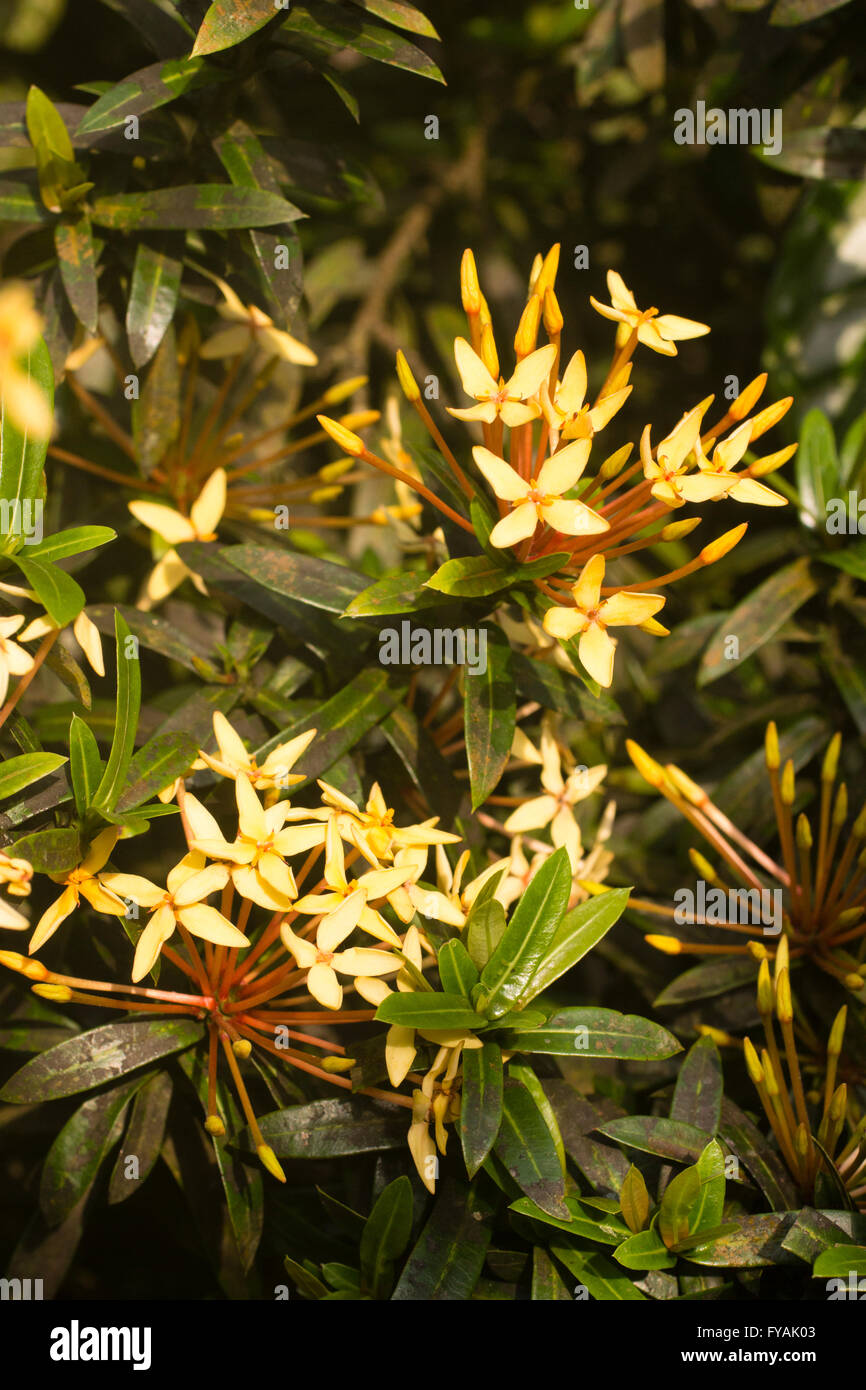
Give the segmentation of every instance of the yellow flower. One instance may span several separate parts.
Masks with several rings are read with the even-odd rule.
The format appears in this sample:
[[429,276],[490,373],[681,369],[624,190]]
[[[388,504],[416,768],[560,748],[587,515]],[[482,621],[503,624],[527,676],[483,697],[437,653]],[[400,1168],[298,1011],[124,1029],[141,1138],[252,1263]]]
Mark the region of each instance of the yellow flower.
[[64,884],[64,890],[60,897],[45,911],[37,924],[29,944],[30,954],[40,949],[62,923],[78,906],[82,895],[99,913],[122,916],[126,913],[125,904],[117,895],[103,885],[97,876],[108,860],[119,836],[119,827],[110,827],[97,835],[81,864],[65,875],[50,876],[54,882]]
[[640,445],[641,459],[646,480],[652,482],[651,494],[672,508],[684,505],[685,501],[697,502],[720,496],[726,491],[726,479],[710,473],[696,474],[688,480],[682,477],[687,471],[689,457],[700,445],[701,420],[709,404],[709,398],[686,413],[675,427],[659,444],[653,460],[650,439],[650,425],[645,426]]
[[33,656],[11,639],[25,621],[24,616],[19,614],[0,619],[0,705],[5,701],[8,689],[10,675],[21,675],[31,670],[34,663]]
[[678,355],[674,342],[702,336],[710,331],[709,326],[675,315],[659,315],[656,307],[642,312],[638,309],[633,295],[617,272],[610,269],[607,274],[607,284],[612,304],[604,305],[591,296],[590,303],[604,317],[618,322],[617,346],[622,346],[636,329],[639,342],[659,353],[670,356]]
[[581,662],[591,677],[604,687],[609,687],[612,680],[616,643],[607,630],[611,626],[641,626],[664,606],[665,597],[657,594],[622,591],[602,600],[601,592],[606,564],[602,555],[594,555],[585,564],[572,590],[575,607],[552,607],[544,614],[544,628],[554,636],[566,640],[580,634],[578,653]]
[[247,937],[216,909],[205,904],[204,900],[225,886],[230,873],[224,865],[206,865],[204,854],[190,851],[168,874],[165,889],[138,875],[115,873],[104,875],[102,881],[111,891],[143,907],[152,909],[152,913],[137,943],[132,973],[132,982],[138,982],[151,971],[165,943],[170,939],[179,923],[195,936],[219,946],[237,947],[249,944]]
[[590,438],[605,427],[625,402],[632,390],[631,384],[619,389],[602,398],[594,408],[585,403],[587,385],[586,363],[583,352],[578,350],[571,359],[551,399],[546,390],[542,391],[542,407],[550,428],[560,433],[564,439]]
[[288,909],[298,893],[291,868],[285,862],[285,856],[307,850],[325,841],[325,826],[320,824],[285,827],[288,819],[296,820],[311,814],[305,810],[291,810],[287,802],[280,802],[266,809],[262,807],[246,775],[240,771],[234,780],[239,817],[238,837],[232,843],[225,840],[215,819],[195,798],[187,795],[184,800],[184,809],[194,834],[190,847],[212,858],[228,861],[233,884],[241,896],[271,911]]
[[242,772],[254,787],[266,790],[285,788],[304,780],[302,774],[291,774],[290,770],[315,737],[316,729],[310,730],[273,749],[259,768],[255,756],[247,751],[240,737],[220,710],[213,713],[213,728],[219,751],[219,756],[200,750],[199,756],[203,763],[224,777],[235,779]]
[[506,861],[494,862],[464,886],[462,882],[465,871],[470,859],[470,851],[463,851],[453,871],[443,848],[436,846],[436,859],[438,891],[424,889],[416,884],[409,888],[408,892],[413,905],[422,916],[462,929],[472,905],[484,884],[505,866]]
[[52,413],[46,396],[19,363],[36,347],[41,333],[41,321],[35,310],[31,291],[21,282],[10,282],[0,290],[0,393],[4,410],[18,430],[40,439],[48,439],[52,426]]
[[497,382],[482,360],[465,339],[458,337],[455,341],[455,357],[463,388],[467,395],[474,397],[479,403],[471,408],[449,408],[449,413],[459,419],[492,423],[499,417],[508,428],[514,428],[538,417],[541,413],[540,405],[533,400],[550,371],[556,356],[556,348],[550,344],[529,354],[521,360],[507,382],[501,379]]
[[[317,1001],[328,1009],[339,1010],[343,1000],[343,989],[338,976],[357,977],[374,977],[399,969],[399,961],[387,952],[368,948],[350,948],[344,951],[330,950],[324,942],[334,939],[335,932],[322,932],[323,923],[318,929],[316,943],[296,935],[286,922],[280,928],[282,941],[301,969],[307,971],[306,988]],[[349,926],[346,936],[354,929]]]
[[357,927],[379,940],[400,947],[400,939],[381,915],[368,905],[372,901],[383,898],[405,882],[405,869],[399,866],[388,869],[374,869],[352,880],[347,879],[341,838],[334,815],[329,821],[326,834],[326,856],[323,876],[329,892],[304,895],[295,902],[294,910],[303,914],[323,915],[317,930],[317,942],[323,951],[333,950]]
[[590,768],[576,768],[564,779],[559,748],[556,738],[554,721],[547,715],[542,722],[541,749],[542,770],[541,781],[545,794],[527,801],[513,812],[504,823],[506,831],[521,832],[550,826],[553,845],[557,848],[566,847],[573,872],[577,870],[582,858],[582,845],[580,829],[575,819],[573,807],[597,790],[607,773],[607,765],[600,765]]
[[312,350],[285,331],[275,327],[271,318],[254,305],[245,306],[237,295],[225,281],[214,275],[209,275],[222,294],[225,302],[218,306],[218,314],[234,326],[220,330],[202,345],[200,356],[205,359],[219,359],[238,355],[254,342],[269,354],[295,364],[308,366],[315,365],[319,359]]
[[499,548],[514,545],[533,536],[539,523],[549,525],[553,530],[570,535],[596,534],[609,530],[609,523],[580,501],[565,499],[563,495],[573,487],[582,475],[590,456],[591,440],[581,439],[565,446],[543,463],[537,477],[525,480],[510,465],[484,447],[476,446],[472,452],[476,463],[498,498],[511,504],[513,510],[495,525],[490,536],[491,544]]
[[700,440],[696,444],[695,451],[700,472],[683,480],[679,487],[686,501],[702,501],[708,494],[703,490],[706,479],[713,479],[714,491],[708,495],[717,500],[724,495],[745,504],[771,506],[787,505],[786,499],[750,475],[753,469],[772,461],[775,466],[787,460],[796,452],[797,445],[789,446],[771,457],[758,460],[752,467],[738,474],[733,471],[749,447],[754,421],[746,420],[729,437],[715,447],[711,459],[707,458]]
[[[100,633],[83,608],[72,624],[73,634],[92,669],[101,677],[105,676],[105,671]],[[22,641],[29,641],[44,637],[49,633],[58,630],[59,625],[48,616],[44,615],[33,620],[19,636]]]
[[[32,866],[27,860],[20,858],[10,858],[0,850],[0,884],[5,885],[12,896],[24,897],[30,895],[33,870]],[[26,929],[29,925],[28,919],[4,899],[0,898],[0,928],[19,930]]]
[[[373,784],[364,811],[337,789],[324,782],[318,781],[323,793],[323,801],[338,812],[337,826],[343,838],[357,847],[375,868],[379,868],[379,860],[393,860],[395,850],[402,848],[416,848],[435,844],[458,843],[461,837],[435,828],[438,816],[416,825],[397,828],[393,823],[395,811],[387,807],[378,784]],[[324,817],[328,812],[316,811],[310,813],[315,818]]]
[[216,529],[225,509],[226,499],[226,471],[219,467],[211,475],[193,504],[188,518],[167,505],[140,500],[128,503],[130,512],[172,548],[159,560],[149,578],[139,607],[147,609],[170,594],[186,577],[190,577],[199,592],[207,593],[202,581],[187,568],[173,547],[181,543],[195,541],[209,542],[216,539]]

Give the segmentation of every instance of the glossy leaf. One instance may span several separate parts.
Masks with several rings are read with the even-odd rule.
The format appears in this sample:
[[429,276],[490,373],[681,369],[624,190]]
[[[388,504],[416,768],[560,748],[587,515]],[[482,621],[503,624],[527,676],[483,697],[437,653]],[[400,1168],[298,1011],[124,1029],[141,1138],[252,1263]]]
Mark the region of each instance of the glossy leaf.
[[497,900],[490,899],[482,903],[476,902],[469,914],[464,930],[468,952],[473,962],[479,970],[483,970],[498,947],[505,933],[507,925],[505,910]]
[[70,219],[59,220],[55,227],[54,234],[55,245],[61,277],[70,304],[76,316],[88,333],[94,334],[97,328],[98,308],[98,292],[95,253],[90,219],[83,213],[74,220]]
[[565,848],[554,852],[541,867],[518,902],[504,935],[482,971],[482,992],[475,1005],[492,1019],[504,1013],[525,994],[548,951],[567,906],[572,884],[571,867]]
[[115,611],[115,626],[117,661],[117,700],[114,732],[108,760],[93,802],[94,808],[106,812],[113,810],[125,781],[133,750],[141,698],[141,675],[137,644],[131,644],[129,628],[123,616]]
[[655,1229],[643,1230],[634,1234],[617,1247],[614,1253],[616,1260],[626,1268],[643,1271],[667,1269],[677,1265],[676,1255],[670,1252]]
[[[163,1141],[173,1087],[171,1076],[166,1070],[159,1070],[145,1082],[134,1098],[131,1116],[112,1171],[108,1192],[108,1204],[120,1203],[136,1193],[147,1178],[158,1160]],[[135,1157],[135,1176],[130,1176],[128,1157]]]
[[[10,502],[40,499],[43,494],[43,471],[48,445],[48,439],[37,439],[21,431],[14,425],[8,413],[4,409],[0,426],[0,499]],[[54,375],[50,357],[45,342],[41,338],[34,348],[20,359],[20,366],[44,395],[49,406],[53,408],[54,392]],[[14,516],[14,508],[9,512]]]
[[104,92],[90,108],[78,127],[77,136],[92,135],[110,130],[124,123],[131,116],[141,116],[170,102],[190,91],[227,80],[226,74],[196,57],[185,57],[158,62],[133,73]]
[[488,626],[481,630],[486,633],[486,670],[474,672],[468,665],[465,669],[464,726],[473,810],[477,809],[497,785],[509,757],[514,735],[516,702],[511,666],[511,648],[498,627]]
[[365,588],[355,596],[347,606],[343,616],[357,618],[408,613],[442,605],[443,599],[426,585],[418,573],[411,571],[386,576]]
[[145,1083],[146,1075],[125,1082],[86,1100],[63,1126],[50,1148],[43,1167],[40,1188],[40,1208],[50,1225],[58,1225],[66,1219],[90,1189],[103,1162],[120,1137],[126,1109],[133,1095]]
[[413,1214],[413,1201],[411,1184],[408,1177],[404,1175],[391,1182],[381,1193],[365,1225],[360,1244],[360,1264],[363,1283],[374,1299],[388,1298],[393,1280],[394,1263],[404,1251],[411,1235]]
[[508,1033],[505,1045],[518,1051],[558,1055],[643,1060],[657,1060],[672,1056],[682,1047],[666,1029],[648,1019],[634,1015],[625,1015],[609,1009],[590,1007],[575,1007],[559,1010],[537,1029],[525,1030],[516,1022]]
[[675,1086],[670,1115],[671,1120],[690,1123],[712,1135],[718,1132],[723,1092],[723,1082],[721,1062],[717,1046],[711,1037],[705,1036],[698,1039],[689,1051],[680,1068]]
[[10,1103],[29,1104],[60,1098],[104,1084],[163,1057],[190,1047],[202,1038],[202,1026],[193,1020],[143,1019],[104,1025],[65,1041],[34,1058],[8,1080],[0,1093],[0,1098]]
[[149,246],[144,242],[138,242],[126,311],[126,330],[132,359],[135,366],[140,368],[149,362],[159,347],[175,312],[181,280],[182,268],[179,261]]
[[677,1162],[688,1162],[698,1158],[712,1136],[692,1125],[659,1117],[645,1116],[626,1116],[597,1125],[599,1131],[621,1144]]
[[355,1097],[343,1099],[326,1099],[273,1112],[260,1118],[260,1128],[265,1141],[271,1145],[278,1157],[295,1158],[325,1158],[404,1147],[406,1138],[407,1112],[401,1108]]
[[503,1079],[502,1051],[498,1043],[485,1043],[481,1049],[464,1050],[462,1057],[462,1092],[459,1128],[464,1158],[469,1176],[473,1178],[491,1151],[499,1129],[502,1113]]
[[462,995],[442,993],[401,993],[393,992],[377,1007],[376,1020],[409,1028],[436,1029],[471,1029],[484,1021]]
[[34,590],[50,618],[59,626],[65,626],[76,618],[86,603],[85,594],[73,577],[57,566],[42,560],[29,559],[20,554],[12,557],[26,579],[28,586]]
[[76,866],[80,861],[82,852],[79,832],[73,826],[39,831],[19,837],[6,851],[10,856],[26,859],[38,873],[61,874]]
[[283,22],[281,29],[287,41],[300,52],[326,59],[346,49],[350,49],[364,57],[379,61],[444,83],[441,72],[431,58],[420,49],[382,26],[368,23],[346,10],[338,10],[317,0],[308,0],[303,4],[292,4],[288,19]]
[[[800,557],[765,580],[725,618],[708,645],[698,673],[698,684],[703,686],[729,673],[772,637],[817,591],[817,585],[811,573],[809,558]],[[739,644],[737,658],[727,655],[730,635],[736,636]]]
[[45,752],[35,752],[7,759],[0,764],[0,801],[16,794],[65,764],[68,760],[62,755]]
[[618,888],[590,898],[578,905],[565,915],[556,928],[551,941],[527,987],[521,996],[521,1004],[528,1003],[576,964],[601,940],[621,916],[627,904],[631,888]]
[[249,190],[217,184],[180,186],[153,190],[146,193],[113,194],[95,198],[91,205],[92,222],[115,231],[136,232],[158,229],[185,229],[214,230],[246,228],[290,223],[300,216],[299,210],[280,196],[259,190]]
[[454,938],[444,943],[438,953],[437,963],[443,992],[463,996],[468,999],[473,986],[478,983],[479,973],[471,958],[461,938]]
[[208,9],[198,30],[192,52],[194,57],[222,51],[241,42],[256,32],[282,11],[280,7],[275,7],[273,0],[213,0]]
[[643,1173],[634,1165],[630,1165],[620,1192],[620,1204],[623,1217],[630,1230],[635,1234],[645,1229],[650,1213],[650,1199]]
[[561,1219],[568,1219],[568,1210],[564,1203],[564,1176],[555,1140],[529,1090],[520,1081],[507,1076],[504,1081],[502,1119],[493,1150],[522,1191],[545,1212]]

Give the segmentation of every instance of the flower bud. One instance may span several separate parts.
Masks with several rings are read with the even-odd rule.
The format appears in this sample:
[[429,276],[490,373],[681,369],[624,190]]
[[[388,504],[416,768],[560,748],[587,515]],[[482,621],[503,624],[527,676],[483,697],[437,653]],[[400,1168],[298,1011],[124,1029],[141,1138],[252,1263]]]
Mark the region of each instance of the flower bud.
[[396,357],[396,367],[399,383],[406,399],[412,402],[419,400],[421,393],[412,373],[407,360],[402,351],[398,351]]
[[323,415],[318,415],[317,419],[322,428],[345,453],[353,457],[359,457],[363,454],[365,446],[358,436],[341,424]]

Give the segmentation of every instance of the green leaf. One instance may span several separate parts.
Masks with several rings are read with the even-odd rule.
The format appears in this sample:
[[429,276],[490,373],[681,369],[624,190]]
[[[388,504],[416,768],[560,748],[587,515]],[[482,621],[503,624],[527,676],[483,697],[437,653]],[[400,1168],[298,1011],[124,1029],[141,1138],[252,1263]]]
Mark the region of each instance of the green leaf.
[[464,1050],[462,1056],[462,1092],[459,1127],[464,1159],[470,1178],[474,1177],[490,1152],[498,1133],[502,1112],[503,1084],[502,1050],[497,1043],[485,1043],[481,1049]]
[[422,50],[381,26],[365,22],[351,12],[311,0],[304,4],[292,4],[289,16],[282,24],[281,31],[293,49],[325,60],[348,48],[364,56],[443,83],[445,79],[433,61]]
[[609,1245],[616,1245],[621,1241],[626,1228],[622,1226],[614,1235],[601,1219],[590,1217],[574,1197],[566,1197],[564,1203],[564,1213],[560,1215],[553,1215],[539,1206],[527,1196],[511,1203],[510,1209],[518,1214],[552,1227],[583,1240],[590,1240]]
[[73,220],[61,220],[56,223],[54,231],[55,246],[61,277],[68,300],[76,316],[87,332],[92,334],[96,332],[98,315],[98,292],[94,246],[90,221],[85,212]]
[[703,1036],[693,1045],[681,1065],[675,1086],[670,1115],[671,1120],[689,1122],[713,1136],[718,1132],[723,1094],[723,1082],[721,1062],[717,1046],[711,1037]]
[[45,223],[51,221],[51,216],[29,182],[22,181],[0,180],[0,220],[12,222],[35,223]]
[[772,1265],[797,1264],[799,1258],[783,1249],[781,1243],[795,1219],[794,1213],[780,1214],[759,1214],[738,1218],[735,1230],[717,1239],[689,1250],[688,1260],[701,1265],[748,1268]]
[[147,801],[188,771],[198,752],[198,740],[188,733],[180,731],[156,733],[138,752],[129,764],[126,784],[113,809],[117,815],[122,815]]
[[120,612],[133,636],[137,638],[141,645],[209,679],[214,679],[219,673],[213,662],[214,652],[213,646],[195,632],[180,631],[176,625],[150,612],[142,612],[125,604],[115,606],[98,604],[88,606],[88,616],[105,635],[114,634],[115,613]]
[[501,1124],[493,1147],[493,1151],[522,1191],[545,1212],[560,1219],[568,1219],[568,1210],[564,1203],[564,1175],[555,1139],[529,1090],[518,1080],[509,1076],[504,1080]]
[[[706,648],[698,674],[698,686],[704,686],[729,673],[772,638],[775,634],[817,591],[817,585],[810,571],[810,558],[803,556],[774,574],[760,585],[730,613],[726,616]],[[728,639],[734,635],[739,642],[737,658],[728,656]]]
[[81,860],[81,844],[79,832],[74,827],[39,831],[20,837],[6,851],[10,856],[27,859],[37,873],[62,874],[75,867]]
[[533,1254],[532,1277],[530,1295],[531,1301],[571,1301],[571,1296],[565,1286],[553,1262],[545,1250],[539,1246],[534,1246]]
[[509,757],[515,729],[516,698],[511,670],[511,647],[499,628],[489,625],[480,630],[486,633],[486,659],[484,672],[474,673],[470,667],[465,667],[464,725],[473,812],[483,803],[498,783]]
[[213,0],[206,13],[197,34],[192,53],[193,57],[219,52],[242,42],[264,26],[283,10],[274,6],[274,0]]
[[132,404],[132,429],[137,462],[142,473],[148,477],[160,463],[179,435],[181,424],[181,382],[174,326],[169,324],[142,386],[139,397]]
[[73,147],[63,119],[55,106],[37,86],[30,86],[26,102],[26,123],[29,136],[35,153],[40,189],[45,206],[52,212],[62,211],[64,193],[79,181]]
[[468,951],[471,959],[479,970],[483,970],[500,943],[508,926],[505,911],[501,903],[494,899],[490,899],[481,903],[474,903],[464,928]]
[[[145,1082],[135,1096],[131,1117],[113,1168],[108,1188],[108,1203],[115,1204],[124,1201],[140,1189],[158,1160],[163,1141],[173,1087],[171,1076],[166,1070],[159,1070]],[[136,1158],[136,1177],[129,1176],[127,1160],[130,1156]]]
[[443,600],[426,586],[418,573],[411,571],[386,576],[359,592],[346,607],[343,617],[361,618],[412,612],[442,605]]
[[185,229],[214,230],[249,228],[291,223],[303,214],[281,196],[264,191],[216,185],[190,185],[153,190],[147,193],[114,194],[93,199],[90,216],[95,224],[115,231],[136,232],[158,229]]
[[[404,0],[354,0],[360,7],[395,26],[425,37],[438,38],[438,34],[430,20],[415,7]],[[835,3],[845,3],[845,0],[835,0]]]
[[725,1097],[722,1103],[719,1135],[727,1147],[741,1162],[755,1180],[772,1210],[783,1211],[795,1207],[797,1200],[796,1190],[776,1150],[772,1148],[757,1127],[729,1098]]
[[116,539],[117,534],[111,527],[96,525],[87,525],[68,529],[47,537],[37,545],[28,546],[27,554],[30,559],[35,559],[45,562],[53,562],[94,549]]
[[502,939],[482,971],[482,995],[475,1001],[478,1008],[493,1019],[503,1014],[525,994],[549,949],[568,903],[572,885],[571,867],[566,850],[562,847],[549,857],[536,874],[520,899]]
[[676,1256],[669,1251],[656,1230],[640,1230],[628,1238],[614,1252],[614,1256],[619,1263],[630,1269],[644,1271],[666,1269],[677,1265]]
[[597,895],[578,905],[564,916],[556,928],[552,940],[521,998],[521,1005],[530,1002],[583,958],[606,934],[621,916],[628,902],[631,888],[617,888]]
[[65,1220],[90,1189],[105,1158],[120,1138],[126,1109],[133,1095],[145,1083],[146,1074],[92,1097],[79,1106],[57,1135],[46,1157],[40,1184],[40,1208],[49,1225],[58,1225]]
[[26,579],[28,586],[34,590],[49,616],[58,626],[62,627],[73,621],[84,607],[86,600],[83,590],[71,576],[57,566],[40,560],[26,559],[19,554],[11,557]]
[[454,1030],[470,1029],[477,1027],[484,1021],[461,994],[433,993],[399,993],[393,992],[379,1005],[375,1016],[377,1021],[412,1028]]
[[719,1142],[714,1139],[702,1152],[695,1167],[700,1186],[697,1197],[689,1213],[689,1234],[693,1235],[706,1231],[715,1230],[722,1222],[725,1194],[725,1154]]
[[445,993],[461,996],[468,999],[472,989],[479,981],[479,972],[472,960],[461,938],[454,938],[444,943],[438,953],[438,966],[442,988]]
[[35,752],[7,759],[0,764],[0,801],[16,794],[65,764],[67,760],[64,756],[46,752]]
[[115,623],[117,661],[117,700],[114,732],[107,765],[93,801],[94,809],[109,813],[113,810],[125,781],[133,750],[141,698],[141,675],[137,644],[130,645],[130,633],[125,618],[116,610]]
[[562,1244],[550,1244],[550,1254],[561,1263],[579,1282],[578,1289],[574,1290],[575,1296],[581,1286],[586,1289],[592,1299],[600,1301],[645,1301],[646,1297],[628,1277],[622,1275],[610,1259],[601,1252],[590,1254]]
[[463,793],[449,765],[428,730],[417,716],[400,702],[381,723],[381,731],[400,758],[410,777],[424,797],[428,807],[439,815],[441,823],[450,824],[458,809]]
[[223,548],[221,558],[238,570],[271,591],[332,613],[343,614],[350,601],[365,590],[368,580],[347,567],[296,552],[253,545],[241,545]]
[[559,1010],[538,1029],[526,1030],[517,1023],[511,1027],[503,1043],[508,1050],[559,1055],[626,1059],[647,1061],[667,1058],[682,1050],[676,1039],[660,1025],[636,1015],[625,1015],[609,1009],[590,1007],[576,1007]]
[[509,570],[505,567],[484,554],[447,560],[427,581],[427,587],[450,596],[469,597],[484,596],[505,588],[509,581]]
[[159,347],[175,312],[181,281],[182,267],[180,262],[140,241],[137,247],[126,312],[126,328],[132,360],[137,369],[147,364]]
[[633,1164],[629,1167],[620,1192],[620,1207],[624,1220],[634,1235],[644,1230],[649,1217],[651,1203],[645,1180],[640,1170]]
[[771,25],[792,26],[808,23],[848,4],[851,0],[777,0],[768,19]]
[[517,690],[521,697],[536,701],[544,707],[557,710],[590,723],[607,724],[624,724],[625,718],[616,703],[605,691],[593,696],[581,680],[549,663],[531,658],[516,650],[512,655],[512,664]]
[[403,1252],[411,1236],[413,1215],[412,1187],[408,1177],[404,1174],[386,1186],[378,1198],[364,1229],[360,1244],[360,1263],[363,1285],[375,1300],[388,1298],[393,1282],[394,1262]]
[[408,1258],[392,1296],[392,1301],[465,1301],[470,1299],[480,1274],[491,1237],[493,1221],[493,1209],[475,1182],[469,1187],[450,1180],[438,1193],[430,1216]]
[[96,1087],[163,1057],[190,1047],[201,1039],[203,1032],[201,1025],[193,1020],[146,1019],[107,1024],[62,1042],[31,1060],[8,1080],[0,1093],[0,1099],[10,1103],[28,1104],[57,1099]]
[[278,1157],[295,1158],[325,1158],[404,1147],[407,1128],[406,1112],[402,1108],[371,1101],[367,1097],[329,1099],[291,1107],[265,1115],[259,1122],[264,1141],[269,1143]]
[[[7,410],[3,409],[0,424],[0,499],[13,503],[41,499],[43,495],[43,472],[48,444],[48,439],[38,439],[18,429]],[[43,340],[39,339],[35,347],[20,359],[18,365],[29,376],[30,380],[45,396],[49,407],[53,409],[54,391],[54,376],[50,356]],[[21,524],[21,520],[16,514],[17,508],[8,508],[13,529]],[[9,551],[8,536],[4,535],[4,550]],[[23,521],[29,520],[25,513]]]
[[800,431],[799,447],[795,460],[795,479],[801,505],[801,520],[810,528],[823,530],[827,522],[827,501],[840,493],[839,465],[833,429],[824,412],[819,409],[811,409],[804,417]]
[[647,1116],[625,1116],[598,1124],[599,1132],[626,1146],[657,1155],[668,1160],[683,1162],[698,1159],[712,1136],[692,1125],[659,1117]]
[[812,1272],[814,1277],[840,1277],[846,1280],[850,1272],[859,1277],[866,1276],[866,1246],[858,1246],[851,1244],[839,1244],[820,1253],[815,1261]]
[[91,135],[108,131],[122,124],[131,116],[141,116],[170,102],[190,91],[228,80],[229,74],[195,56],[160,61],[133,73],[118,83],[110,86],[89,109],[76,131],[77,136]]
[[676,1175],[669,1183],[662,1198],[658,1219],[658,1230],[666,1249],[676,1248],[679,1241],[687,1238],[692,1233],[690,1225],[690,1214],[700,1196],[701,1180],[697,1168],[693,1166]]

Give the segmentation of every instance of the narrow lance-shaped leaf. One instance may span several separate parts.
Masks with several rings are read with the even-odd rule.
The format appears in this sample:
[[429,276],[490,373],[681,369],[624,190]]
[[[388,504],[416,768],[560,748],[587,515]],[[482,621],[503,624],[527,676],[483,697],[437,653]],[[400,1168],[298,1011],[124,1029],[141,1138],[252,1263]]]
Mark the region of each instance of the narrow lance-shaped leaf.
[[202,1036],[202,1026],[194,1020],[145,1019],[104,1025],[63,1042],[34,1058],[8,1080],[0,1093],[0,1099],[13,1103],[34,1104],[41,1101],[56,1099],[101,1085],[167,1055],[180,1051],[196,1043]]
[[141,691],[141,675],[137,641],[131,637],[128,626],[120,613],[116,611],[115,622],[117,660],[117,702],[114,734],[107,764],[93,803],[95,808],[107,812],[113,809],[124,783],[132,755],[139,714]]
[[497,785],[509,757],[515,729],[516,698],[511,667],[511,650],[509,642],[499,628],[488,624],[477,631],[484,636],[485,649],[478,653],[477,670],[467,663],[465,674],[464,720],[467,759],[469,767],[473,811],[482,803]]
[[522,997],[548,950],[567,906],[572,880],[570,863],[566,850],[562,848],[552,854],[531,881],[516,907],[506,931],[482,972],[480,991],[475,1001],[476,1006],[493,1018],[503,1014]]
[[381,1193],[364,1228],[360,1244],[360,1263],[363,1282],[374,1298],[381,1299],[388,1297],[393,1279],[393,1263],[403,1252],[411,1235],[413,1211],[413,1201],[411,1184],[407,1176],[403,1175],[388,1185]]
[[147,193],[115,194],[94,199],[91,208],[92,221],[97,225],[119,231],[143,231],[157,229],[181,229],[216,230],[258,227],[292,222],[301,216],[300,211],[280,196],[257,190],[217,185],[183,186],[153,190]]
[[502,1050],[497,1043],[485,1043],[481,1049],[464,1050],[462,1057],[462,1071],[463,1077],[459,1129],[464,1158],[469,1176],[473,1177],[489,1154],[498,1133],[502,1112],[503,1080]]
[[137,249],[127,306],[126,329],[133,363],[139,369],[150,360],[162,342],[165,332],[174,315],[180,286],[182,269],[180,262],[140,241]]

